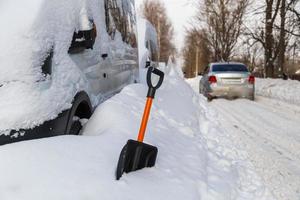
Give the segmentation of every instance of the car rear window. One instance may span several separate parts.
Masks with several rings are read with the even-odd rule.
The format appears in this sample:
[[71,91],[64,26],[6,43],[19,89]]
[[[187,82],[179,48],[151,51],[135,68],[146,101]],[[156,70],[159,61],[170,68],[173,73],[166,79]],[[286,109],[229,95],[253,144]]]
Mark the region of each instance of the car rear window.
[[212,71],[215,72],[236,72],[234,71],[241,72],[248,72],[248,70],[246,66],[245,65],[233,64],[228,64],[224,65],[214,65]]

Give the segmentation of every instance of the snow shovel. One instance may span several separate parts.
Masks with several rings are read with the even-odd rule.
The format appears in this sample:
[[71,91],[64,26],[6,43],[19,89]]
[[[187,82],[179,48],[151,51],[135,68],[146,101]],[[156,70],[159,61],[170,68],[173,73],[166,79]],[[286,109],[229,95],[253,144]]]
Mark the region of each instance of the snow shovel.
[[[116,172],[116,179],[119,180],[124,172],[127,173],[141,169],[147,167],[153,167],[155,164],[158,151],[157,147],[144,143],[143,142],[148,121],[153,100],[155,96],[156,91],[162,84],[164,77],[164,73],[161,71],[153,67],[149,67],[147,73],[147,84],[149,88],[148,90],[147,99],[142,120],[137,141],[133,140],[128,140],[127,144],[123,148],[120,154]],[[155,86],[153,85],[152,78],[153,74],[158,76],[159,80]]]

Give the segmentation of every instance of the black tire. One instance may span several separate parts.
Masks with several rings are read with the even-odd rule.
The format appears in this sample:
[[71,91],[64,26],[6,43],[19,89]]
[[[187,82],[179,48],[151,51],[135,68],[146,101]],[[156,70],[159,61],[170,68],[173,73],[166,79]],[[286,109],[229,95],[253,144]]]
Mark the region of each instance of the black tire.
[[74,121],[73,120],[69,133],[71,135],[79,135],[80,132],[82,128],[81,122],[78,120]]
[[82,128],[81,122],[78,120],[84,118],[88,119],[91,117],[92,113],[92,108],[88,95],[84,92],[79,92],[75,97],[72,104],[72,107],[69,112],[68,121],[66,126],[65,133],[67,135],[77,135],[81,132],[80,131]]

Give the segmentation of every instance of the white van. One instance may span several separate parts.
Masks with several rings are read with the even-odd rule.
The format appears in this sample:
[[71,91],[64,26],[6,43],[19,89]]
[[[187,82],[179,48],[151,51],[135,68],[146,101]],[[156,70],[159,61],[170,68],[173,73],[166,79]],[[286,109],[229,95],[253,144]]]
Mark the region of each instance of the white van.
[[1,30],[0,37],[1,48],[0,53],[0,145],[18,141],[67,134],[79,134],[82,126],[81,119],[88,119],[92,114],[94,109],[99,103],[120,90],[126,85],[138,81],[138,58],[135,9],[133,0],[51,0],[30,0],[26,1],[10,0],[1,4],[0,13],[0,27],[7,27]]
[[158,65],[159,59],[158,61],[159,50],[157,37],[157,33],[155,27],[146,19],[142,18],[138,18],[138,33],[139,53],[139,66],[144,67],[147,61],[150,61],[152,66],[153,65],[157,67],[158,67]]

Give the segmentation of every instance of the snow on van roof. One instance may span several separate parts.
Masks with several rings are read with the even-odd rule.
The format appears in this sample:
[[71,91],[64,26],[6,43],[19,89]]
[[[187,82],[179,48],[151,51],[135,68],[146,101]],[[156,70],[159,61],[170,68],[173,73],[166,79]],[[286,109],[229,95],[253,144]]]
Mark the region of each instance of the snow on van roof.
[[5,3],[0,12],[0,26],[3,28],[0,34],[0,42],[2,46],[0,53],[1,58],[0,61],[0,82],[18,81],[31,82],[39,80],[41,77],[40,68],[47,53],[53,46],[60,48],[64,47],[65,51],[71,40],[70,35],[72,36],[75,27],[79,27],[78,26],[75,14],[80,13],[81,4],[85,1],[73,0],[67,0],[63,1],[55,0],[50,1],[42,0],[36,0],[22,1],[12,0]]
[[[98,36],[95,43],[93,51],[95,55],[100,55],[104,53],[120,53],[112,51],[112,46],[119,48],[128,45],[123,43],[120,34],[116,33],[115,40],[112,41],[106,30],[104,0],[31,0],[23,1],[11,0],[1,4],[0,11],[0,25],[1,29],[0,36],[0,108],[1,112],[0,119],[0,135],[8,132],[4,130],[16,129],[15,130],[32,128],[48,120],[54,119],[59,113],[71,107],[71,103],[75,95],[79,91],[87,91],[94,106],[101,100],[102,96],[92,96],[91,89],[75,62],[69,57],[68,50],[71,43],[74,31],[87,26],[85,19],[91,18],[94,22],[97,28]],[[52,48],[54,52],[52,67],[53,75],[46,77],[42,74],[41,67],[44,61],[49,54]],[[95,59],[100,59],[99,56],[95,56]]]

